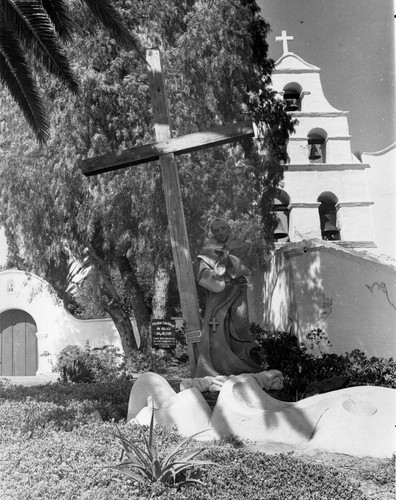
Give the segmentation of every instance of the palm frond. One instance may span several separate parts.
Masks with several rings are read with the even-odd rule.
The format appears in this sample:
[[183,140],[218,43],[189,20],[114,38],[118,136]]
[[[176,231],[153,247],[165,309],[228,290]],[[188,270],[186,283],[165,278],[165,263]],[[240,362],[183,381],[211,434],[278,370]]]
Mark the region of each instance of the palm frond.
[[65,1],[66,0],[41,0],[42,5],[44,9],[52,23],[55,31],[62,40],[69,42],[72,40],[73,24],[72,20],[69,15],[69,10]]
[[43,66],[48,71],[63,81],[72,91],[76,93],[78,89],[78,84],[69,62],[61,47],[58,36],[55,32],[50,19],[40,3],[36,1],[22,0],[1,0],[1,7],[4,17],[4,23],[10,31],[13,31],[22,44]]
[[83,0],[93,14],[110,32],[115,39],[126,48],[135,50],[141,59],[145,60],[145,54],[142,45],[136,36],[128,30],[121,17],[115,9],[111,0]]
[[26,58],[23,50],[18,40],[11,31],[8,30],[0,20],[0,80],[9,91],[14,100],[18,105],[30,127],[31,127],[37,139],[40,143],[44,143],[49,137],[49,125],[44,106],[34,79],[30,71],[28,62]]

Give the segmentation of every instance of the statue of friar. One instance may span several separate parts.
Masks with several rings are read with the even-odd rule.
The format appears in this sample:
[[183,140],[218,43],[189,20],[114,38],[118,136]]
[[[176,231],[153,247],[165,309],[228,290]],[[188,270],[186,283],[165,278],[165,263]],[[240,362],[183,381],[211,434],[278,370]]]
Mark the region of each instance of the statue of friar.
[[206,289],[206,300],[202,331],[202,339],[200,343],[195,377],[237,374],[262,371],[262,369],[254,360],[254,351],[258,349],[258,345],[254,340],[249,331],[249,324],[247,297],[247,277],[252,271],[252,267],[249,257],[249,247],[246,243],[231,232],[230,227],[225,219],[217,218],[211,224],[212,237],[206,241],[198,257],[199,267],[197,278],[198,284]]

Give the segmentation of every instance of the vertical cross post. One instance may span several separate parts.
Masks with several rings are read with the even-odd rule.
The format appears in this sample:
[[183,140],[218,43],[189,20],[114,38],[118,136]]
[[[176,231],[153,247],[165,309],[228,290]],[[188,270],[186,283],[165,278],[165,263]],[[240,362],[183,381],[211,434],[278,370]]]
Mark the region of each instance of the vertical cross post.
[[[160,157],[161,171],[173,256],[183,317],[186,322],[187,332],[201,330],[201,325],[197,293],[186,227],[176,160],[173,153],[169,153]],[[145,52],[151,79],[152,105],[155,125],[155,134],[157,142],[165,141],[171,138],[171,131],[165,86],[163,77],[160,51],[156,49],[150,49]],[[193,344],[188,343],[188,351],[192,376],[195,374],[197,355]]]

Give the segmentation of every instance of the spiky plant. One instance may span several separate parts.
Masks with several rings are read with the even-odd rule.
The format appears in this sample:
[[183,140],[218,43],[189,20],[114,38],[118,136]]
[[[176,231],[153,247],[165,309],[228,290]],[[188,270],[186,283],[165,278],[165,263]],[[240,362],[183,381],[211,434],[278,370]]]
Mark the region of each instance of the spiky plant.
[[179,487],[190,484],[203,484],[201,480],[190,478],[186,479],[184,473],[197,466],[216,465],[216,463],[206,460],[193,460],[206,449],[204,448],[186,450],[187,445],[199,434],[206,431],[199,432],[187,438],[181,442],[168,453],[164,458],[160,458],[158,453],[154,425],[154,409],[153,407],[148,438],[142,431],[143,442],[143,446],[141,446],[123,436],[117,426],[117,433],[111,433],[114,437],[120,441],[126,458],[122,463],[109,467],[142,484],[158,482],[171,487]]

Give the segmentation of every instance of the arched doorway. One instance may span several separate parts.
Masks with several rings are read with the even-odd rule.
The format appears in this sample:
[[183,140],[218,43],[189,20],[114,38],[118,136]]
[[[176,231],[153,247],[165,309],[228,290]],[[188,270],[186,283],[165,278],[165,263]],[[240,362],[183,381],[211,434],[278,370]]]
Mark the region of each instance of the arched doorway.
[[32,317],[24,311],[17,309],[11,309],[0,314],[0,375],[5,376],[28,376],[35,375],[38,367],[38,357],[37,338],[36,334],[37,330],[36,324]]

